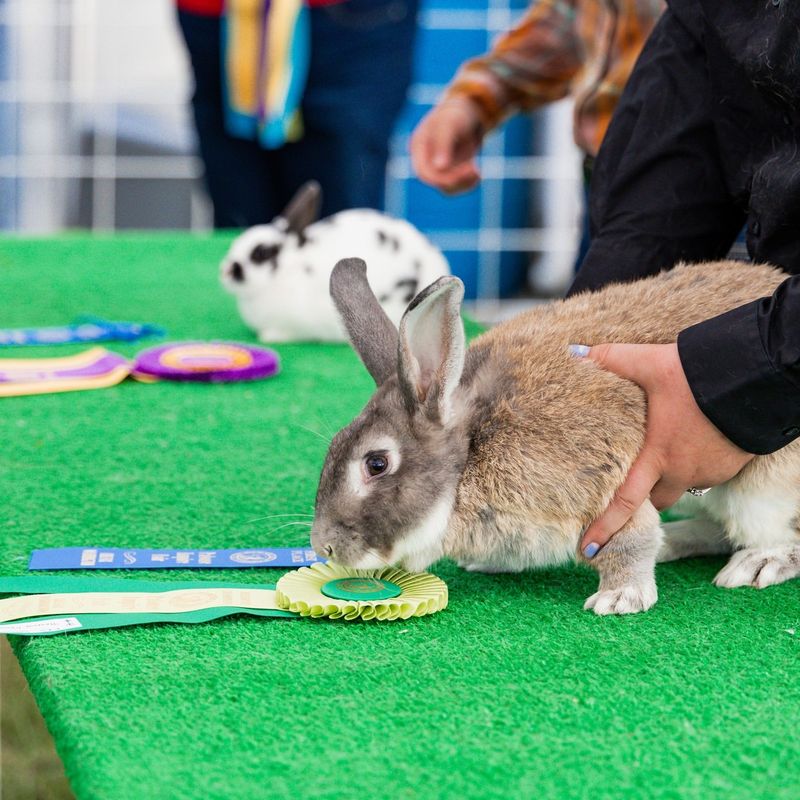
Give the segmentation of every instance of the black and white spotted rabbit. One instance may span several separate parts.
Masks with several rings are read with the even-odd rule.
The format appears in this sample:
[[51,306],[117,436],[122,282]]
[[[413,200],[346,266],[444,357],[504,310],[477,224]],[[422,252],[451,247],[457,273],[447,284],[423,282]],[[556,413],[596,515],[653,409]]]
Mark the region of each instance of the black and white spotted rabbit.
[[369,264],[368,280],[381,305],[391,320],[398,324],[410,300],[424,287],[450,271],[446,260],[439,249],[411,224],[370,209],[347,210],[317,221],[322,191],[316,182],[309,182],[300,188],[284,212],[269,224],[251,227],[234,240],[221,264],[221,280],[224,287],[236,297],[242,320],[265,342],[308,340],[325,341],[346,341],[346,335],[329,295],[328,288],[332,265],[355,252]]

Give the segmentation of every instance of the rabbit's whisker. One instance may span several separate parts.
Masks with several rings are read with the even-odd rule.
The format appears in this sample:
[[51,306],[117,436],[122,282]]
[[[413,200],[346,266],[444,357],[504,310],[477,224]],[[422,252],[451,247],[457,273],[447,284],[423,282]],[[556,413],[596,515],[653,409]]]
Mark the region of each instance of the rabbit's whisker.
[[293,426],[299,428],[316,436],[326,443],[329,446],[332,438],[328,438],[318,431],[312,429],[298,423],[289,423]]
[[250,524],[259,521],[283,517],[300,517],[309,518],[313,519],[314,514],[304,513],[287,513],[285,514],[281,514],[267,515],[247,520],[245,524]]
[[381,561],[384,566],[389,567],[394,566],[384,558],[378,553],[374,550],[370,548],[367,548],[366,551],[376,557],[380,561]]
[[312,524],[308,522],[300,522],[297,521],[293,522],[287,522],[269,531],[268,534],[272,534],[286,527],[295,526],[301,526],[308,529],[310,531],[312,527]]
[[320,424],[325,430],[325,432],[329,437],[332,440],[336,434],[337,430],[331,425],[330,419],[326,416],[322,419],[318,420]]

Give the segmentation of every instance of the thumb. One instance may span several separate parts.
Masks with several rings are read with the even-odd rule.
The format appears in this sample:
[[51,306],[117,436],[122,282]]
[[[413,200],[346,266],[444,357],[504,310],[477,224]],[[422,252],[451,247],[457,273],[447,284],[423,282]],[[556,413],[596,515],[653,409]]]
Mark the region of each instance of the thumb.
[[442,122],[438,124],[433,125],[430,135],[431,163],[434,168],[441,171],[446,170],[453,166],[455,146],[455,133],[450,126]]
[[633,464],[625,481],[615,493],[608,507],[585,531],[580,544],[580,549],[585,557],[592,558],[630,519],[639,508],[648,498],[653,487],[659,480],[661,472],[657,459],[646,447]]
[[603,368],[636,383],[642,383],[649,359],[642,359],[642,345],[627,344],[603,343],[589,348],[573,345],[570,350],[575,356],[588,358]]

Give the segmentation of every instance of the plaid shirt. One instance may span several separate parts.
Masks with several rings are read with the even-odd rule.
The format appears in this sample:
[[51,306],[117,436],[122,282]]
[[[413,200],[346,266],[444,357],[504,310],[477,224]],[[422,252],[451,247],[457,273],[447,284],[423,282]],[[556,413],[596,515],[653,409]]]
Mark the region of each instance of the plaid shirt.
[[575,99],[574,134],[577,145],[592,156],[597,153],[621,93],[644,43],[664,9],[664,0],[540,0],[531,7],[518,25],[500,38],[489,53],[464,64],[446,91],[444,99],[467,96],[480,106],[485,129],[492,129],[517,110],[532,110],[570,95]]

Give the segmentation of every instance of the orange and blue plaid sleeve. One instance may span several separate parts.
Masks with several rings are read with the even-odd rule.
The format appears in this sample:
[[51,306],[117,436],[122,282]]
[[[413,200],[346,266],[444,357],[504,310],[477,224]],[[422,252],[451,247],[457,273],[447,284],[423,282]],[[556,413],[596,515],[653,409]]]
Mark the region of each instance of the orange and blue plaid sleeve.
[[499,124],[504,118],[517,109],[531,110],[564,97],[570,93],[573,81],[584,67],[585,49],[577,30],[576,0],[538,0],[513,29],[501,36],[489,53],[464,63],[445,92],[444,100],[467,96],[480,107],[484,126],[488,130]]
[[[588,152],[596,155],[604,138],[611,118],[644,44],[662,13],[664,8],[663,0],[617,0],[617,11],[613,28],[614,36],[612,41],[608,42],[602,53],[605,69],[598,75],[597,80],[576,98],[575,131],[577,143]],[[582,18],[581,23],[584,39],[591,34],[589,19]]]

